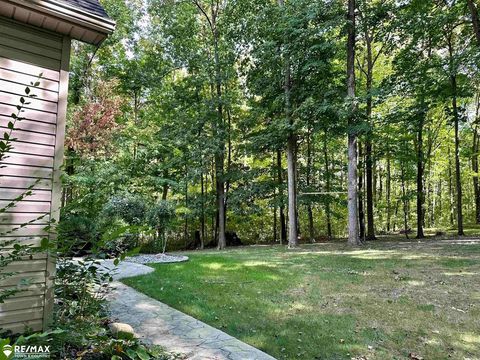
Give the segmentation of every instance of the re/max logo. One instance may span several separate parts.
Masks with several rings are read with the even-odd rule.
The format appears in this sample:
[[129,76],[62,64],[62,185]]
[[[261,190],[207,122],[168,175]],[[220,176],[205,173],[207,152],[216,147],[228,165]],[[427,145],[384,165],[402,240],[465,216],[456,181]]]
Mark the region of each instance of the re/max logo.
[[50,346],[34,345],[26,345],[18,346],[20,345],[15,345],[14,347],[14,351],[17,355],[22,353],[33,354],[42,354],[49,353],[50,351]]

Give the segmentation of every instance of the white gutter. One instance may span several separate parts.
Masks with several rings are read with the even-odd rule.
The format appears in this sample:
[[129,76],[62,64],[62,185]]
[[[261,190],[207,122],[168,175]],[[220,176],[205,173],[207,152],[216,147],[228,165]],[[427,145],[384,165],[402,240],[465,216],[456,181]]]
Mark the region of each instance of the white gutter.
[[99,16],[70,5],[53,0],[8,0],[6,1],[24,8],[33,10],[39,13],[43,13],[79,26],[107,35],[111,34],[115,28],[115,23],[113,20]]

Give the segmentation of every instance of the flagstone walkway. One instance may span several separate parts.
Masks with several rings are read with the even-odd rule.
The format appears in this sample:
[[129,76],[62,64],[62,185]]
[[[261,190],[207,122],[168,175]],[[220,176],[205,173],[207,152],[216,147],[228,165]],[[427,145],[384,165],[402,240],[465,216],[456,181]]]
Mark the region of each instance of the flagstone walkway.
[[[169,352],[185,354],[185,359],[194,360],[275,360],[273,357],[227,334],[145,295],[115,280],[112,285],[114,289],[109,296],[109,306],[112,318],[117,321],[129,324],[133,327],[136,333],[144,342],[162,346]],[[123,262],[118,267],[114,279],[118,280],[122,278],[151,273],[153,269],[145,265]],[[106,264],[110,269],[114,264]]]

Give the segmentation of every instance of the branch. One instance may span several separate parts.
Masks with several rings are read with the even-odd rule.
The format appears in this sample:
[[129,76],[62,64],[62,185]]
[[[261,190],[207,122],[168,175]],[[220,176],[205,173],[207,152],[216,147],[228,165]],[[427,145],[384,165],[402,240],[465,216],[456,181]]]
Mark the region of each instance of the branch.
[[364,67],[360,62],[357,56],[356,58],[357,64],[359,69],[361,70],[364,75],[365,73],[365,76],[368,76],[367,72],[364,68]]
[[210,28],[212,32],[213,34],[214,32],[214,27],[212,22],[210,18],[206,12],[198,2],[197,0],[192,0],[193,3],[200,11],[205,17],[206,19],[209,24]]

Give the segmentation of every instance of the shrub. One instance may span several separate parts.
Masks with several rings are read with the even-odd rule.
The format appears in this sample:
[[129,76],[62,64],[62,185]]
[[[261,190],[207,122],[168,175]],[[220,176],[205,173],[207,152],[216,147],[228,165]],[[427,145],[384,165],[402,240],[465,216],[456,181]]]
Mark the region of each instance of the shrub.
[[77,256],[84,255],[90,251],[98,239],[98,235],[97,226],[94,220],[84,215],[72,213],[63,215],[57,228],[58,232],[58,246],[63,250],[63,255],[70,256]]
[[153,245],[155,251],[160,251],[165,252],[167,243],[167,236],[166,238],[167,231],[171,229],[173,222],[175,218],[175,206],[170,202],[165,200],[161,200],[151,207],[148,213],[148,222],[151,227],[155,230],[155,236],[154,240]]
[[147,210],[147,206],[144,199],[137,195],[126,194],[124,195],[119,195],[112,197],[103,209],[103,215],[107,220],[110,218],[117,218],[123,220],[129,225],[140,225],[144,223]]
[[[108,240],[103,242],[102,246],[104,251],[109,254],[116,256],[121,253],[135,248],[139,245],[139,240],[142,235],[144,225],[147,211],[147,206],[145,201],[140,195],[127,194],[114,195],[106,204],[103,209],[99,220],[101,231],[104,235],[108,235]],[[123,234],[114,235],[118,229],[122,229]]]
[[56,280],[56,293],[55,316],[53,326],[55,330],[47,333],[37,333],[30,336],[18,338],[15,343],[21,345],[27,340],[28,345],[36,344],[35,339],[40,340],[39,344],[45,344],[45,338],[51,346],[53,353],[49,354],[54,358],[64,359],[117,360],[145,360],[152,359],[165,360],[174,358],[160,348],[153,346],[145,346],[137,339],[115,339],[108,326],[105,298],[111,278],[111,271],[104,268],[98,260],[88,259],[76,262],[65,259],[59,259]]

